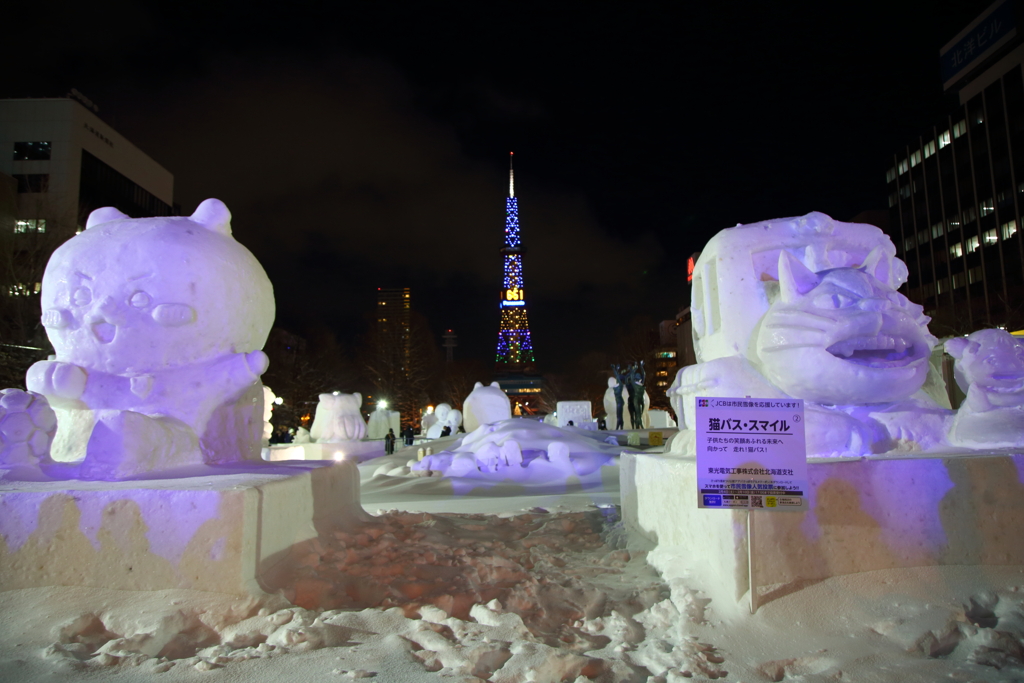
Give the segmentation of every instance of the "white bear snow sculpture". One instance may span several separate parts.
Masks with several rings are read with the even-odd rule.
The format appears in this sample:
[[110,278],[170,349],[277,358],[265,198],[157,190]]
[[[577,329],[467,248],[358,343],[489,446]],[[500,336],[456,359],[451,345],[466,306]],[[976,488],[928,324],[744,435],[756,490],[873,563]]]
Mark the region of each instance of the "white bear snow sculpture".
[[341,394],[325,393],[320,395],[314,418],[309,434],[311,441],[319,443],[330,443],[361,440],[367,433],[367,425],[360,412],[362,398],[359,392],[351,394]]
[[221,201],[209,198],[189,217],[130,218],[110,207],[91,212],[85,230],[59,247],[50,258],[42,282],[42,321],[56,353],[55,360],[36,363],[27,374],[28,388],[45,396],[57,414],[59,428],[50,453],[55,461],[80,462],[79,477],[115,479],[189,465],[259,459],[263,420],[263,392],[259,379],[269,363],[261,350],[275,317],[272,285],[255,257],[231,236],[230,213]]
[[463,424],[466,432],[470,433],[483,424],[488,424],[511,418],[511,404],[509,398],[501,389],[497,381],[488,386],[484,386],[478,381],[473,390],[463,403]]

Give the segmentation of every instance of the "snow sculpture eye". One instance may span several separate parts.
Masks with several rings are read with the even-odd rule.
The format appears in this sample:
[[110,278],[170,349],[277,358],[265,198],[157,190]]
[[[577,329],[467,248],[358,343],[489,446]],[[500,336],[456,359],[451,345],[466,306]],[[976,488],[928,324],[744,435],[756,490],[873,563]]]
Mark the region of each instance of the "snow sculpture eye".
[[83,306],[90,303],[92,299],[92,292],[86,287],[80,287],[75,290],[72,296],[72,303],[76,306]]
[[152,313],[153,318],[161,325],[172,327],[180,326],[192,323],[195,319],[196,313],[192,307],[185,304],[162,304],[155,307]]
[[845,308],[853,304],[854,300],[850,297],[840,294],[821,294],[814,298],[813,303],[817,308],[836,309]]
[[146,308],[151,303],[151,298],[145,291],[137,291],[129,298],[129,304],[134,307],[139,309]]

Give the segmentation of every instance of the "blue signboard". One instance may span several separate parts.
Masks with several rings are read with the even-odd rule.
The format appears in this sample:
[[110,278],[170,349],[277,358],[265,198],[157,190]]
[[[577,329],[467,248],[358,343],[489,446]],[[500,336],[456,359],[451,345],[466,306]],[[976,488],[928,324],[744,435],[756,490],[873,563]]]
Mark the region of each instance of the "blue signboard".
[[982,16],[958,38],[944,48],[940,53],[941,76],[945,89],[949,88],[959,76],[981,61],[1009,39],[1016,34],[1016,19],[1012,0],[1006,0]]

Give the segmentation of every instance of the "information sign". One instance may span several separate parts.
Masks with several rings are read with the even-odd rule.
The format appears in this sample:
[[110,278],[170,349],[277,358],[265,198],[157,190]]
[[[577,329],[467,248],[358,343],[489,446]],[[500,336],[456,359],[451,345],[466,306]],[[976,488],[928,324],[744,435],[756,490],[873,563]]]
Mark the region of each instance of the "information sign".
[[799,399],[713,398],[696,397],[697,442],[696,451],[698,507],[710,508],[782,511],[806,511],[807,475],[803,401]]

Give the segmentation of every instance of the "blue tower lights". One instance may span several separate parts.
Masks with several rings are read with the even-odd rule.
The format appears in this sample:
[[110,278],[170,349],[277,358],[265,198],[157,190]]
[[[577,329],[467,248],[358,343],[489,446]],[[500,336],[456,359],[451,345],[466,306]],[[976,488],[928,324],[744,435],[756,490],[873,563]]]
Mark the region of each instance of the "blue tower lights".
[[522,268],[522,249],[519,230],[518,203],[514,195],[514,175],[512,167],[512,153],[510,153],[510,178],[509,195],[506,202],[505,246],[501,251],[504,257],[504,278],[500,306],[502,312],[496,358],[499,369],[517,369],[527,363],[534,363],[534,357],[526,310]]

